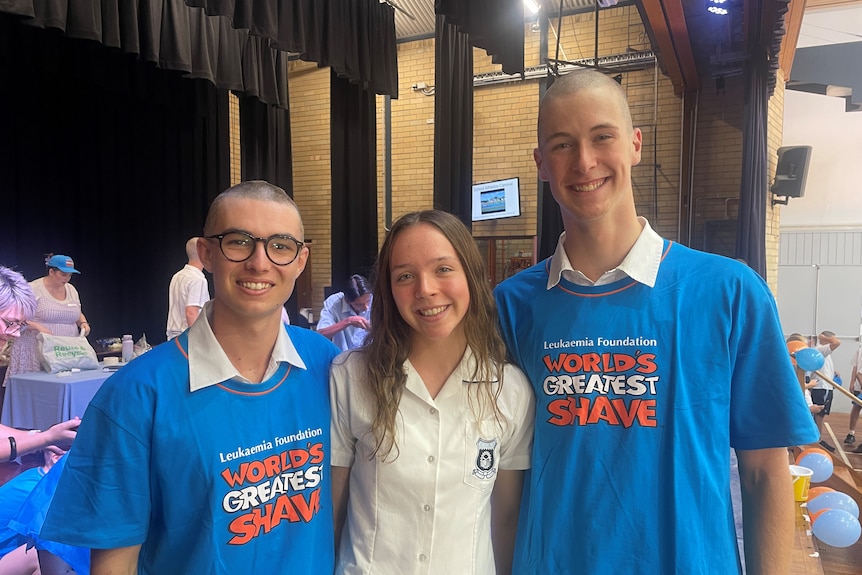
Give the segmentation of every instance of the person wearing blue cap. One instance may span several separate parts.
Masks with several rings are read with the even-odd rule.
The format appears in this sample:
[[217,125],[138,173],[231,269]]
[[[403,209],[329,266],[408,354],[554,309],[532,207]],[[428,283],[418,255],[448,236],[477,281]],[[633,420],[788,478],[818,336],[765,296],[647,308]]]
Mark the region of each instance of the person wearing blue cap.
[[35,295],[37,303],[35,316],[20,329],[20,337],[14,344],[5,378],[21,373],[39,371],[41,367],[37,351],[38,345],[36,337],[39,332],[62,336],[88,335],[91,327],[82,311],[79,294],[70,281],[72,274],[80,274],[70,256],[50,253],[46,255],[47,274],[29,283]]

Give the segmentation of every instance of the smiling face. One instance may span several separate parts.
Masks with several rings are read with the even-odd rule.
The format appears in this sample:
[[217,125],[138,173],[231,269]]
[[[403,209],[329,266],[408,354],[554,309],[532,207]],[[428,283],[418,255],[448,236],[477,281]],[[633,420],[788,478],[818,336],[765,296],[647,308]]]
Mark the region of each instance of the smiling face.
[[[217,239],[199,239],[198,251],[205,268],[212,273],[215,293],[213,305],[214,320],[220,324],[241,328],[246,322],[261,318],[280,318],[282,306],[292,293],[297,277],[303,272],[308,256],[308,249],[303,245],[297,258],[292,263],[282,266],[276,265],[267,257],[263,243],[257,241],[251,257],[241,262],[232,262],[225,257],[221,250]],[[237,197],[225,199],[211,223],[211,235],[222,234],[228,231],[244,231],[256,237],[266,238],[278,234],[286,234],[302,239],[302,226],[299,214],[291,204]]]
[[414,350],[451,337],[459,338],[459,343],[466,342],[462,321],[467,313],[470,302],[469,286],[463,266],[453,246],[435,226],[423,222],[404,229],[395,240],[392,248],[389,268],[392,295],[400,315],[411,329],[411,342]]
[[631,128],[623,97],[610,87],[597,86],[557,95],[542,102],[538,134],[538,146],[534,151],[534,158],[542,180],[549,182],[552,193],[560,208],[565,228],[607,217],[620,221],[635,214],[631,181],[631,167],[639,163],[642,139],[640,130]]

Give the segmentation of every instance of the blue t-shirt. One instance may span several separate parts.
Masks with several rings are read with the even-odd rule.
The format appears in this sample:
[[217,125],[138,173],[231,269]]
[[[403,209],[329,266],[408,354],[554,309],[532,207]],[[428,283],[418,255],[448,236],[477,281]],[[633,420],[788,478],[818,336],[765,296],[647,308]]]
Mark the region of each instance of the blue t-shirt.
[[251,385],[229,380],[190,393],[186,332],[136,359],[107,380],[87,409],[42,531],[41,537],[83,547],[108,549],[141,544],[139,572],[148,574],[329,573],[334,568],[330,471],[329,365],[340,350],[324,337],[304,328],[286,326],[289,337],[308,369],[282,362],[274,376],[259,384]]
[[0,558],[23,544],[17,540],[17,533],[8,528],[9,522],[17,516],[21,506],[37,483],[45,475],[41,467],[36,467],[24,471],[0,486]]
[[537,413],[532,468],[522,504],[515,555],[515,574],[579,572],[593,575],[631,573],[736,574],[740,570],[730,494],[730,447],[747,450],[804,444],[819,438],[796,379],[781,333],[774,298],[765,283],[750,269],[736,261],[667,242],[654,288],[626,278],[608,285],[583,287],[564,280],[547,291],[549,259],[521,272],[499,285],[495,291],[503,333],[515,362],[523,368],[535,388]]

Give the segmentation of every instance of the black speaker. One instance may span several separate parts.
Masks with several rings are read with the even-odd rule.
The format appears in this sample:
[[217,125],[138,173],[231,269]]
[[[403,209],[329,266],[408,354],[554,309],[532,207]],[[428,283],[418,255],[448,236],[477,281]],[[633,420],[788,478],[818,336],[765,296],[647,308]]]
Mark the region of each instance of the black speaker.
[[805,183],[812,150],[812,146],[786,146],[778,149],[778,162],[775,179],[770,191],[775,195],[796,198],[804,196]]

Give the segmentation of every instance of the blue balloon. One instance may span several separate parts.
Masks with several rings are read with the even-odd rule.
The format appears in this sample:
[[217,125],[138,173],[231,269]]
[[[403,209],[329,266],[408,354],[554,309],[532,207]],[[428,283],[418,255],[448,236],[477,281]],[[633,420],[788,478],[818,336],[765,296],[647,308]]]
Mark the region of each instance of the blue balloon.
[[823,366],[825,359],[819,351],[813,348],[804,348],[795,352],[795,358],[798,366],[805,371],[815,371],[819,369]]
[[859,515],[859,508],[854,499],[845,493],[835,491],[831,491],[822,494],[808,501],[807,506],[809,513],[815,513],[823,509],[841,509],[850,513],[858,519]]
[[831,546],[841,548],[850,546],[856,543],[862,534],[862,527],[857,519],[849,512],[839,509],[829,509],[816,518],[812,526],[812,530],[815,536],[823,542]]
[[810,482],[821,482],[829,479],[832,475],[834,470],[834,466],[831,458],[821,453],[813,452],[804,455],[796,464],[808,468],[814,471]]

